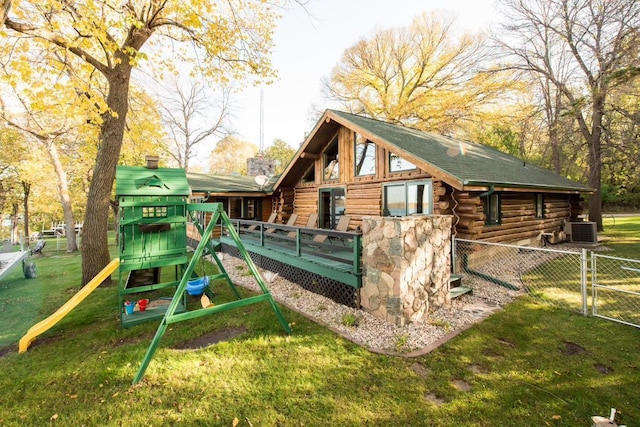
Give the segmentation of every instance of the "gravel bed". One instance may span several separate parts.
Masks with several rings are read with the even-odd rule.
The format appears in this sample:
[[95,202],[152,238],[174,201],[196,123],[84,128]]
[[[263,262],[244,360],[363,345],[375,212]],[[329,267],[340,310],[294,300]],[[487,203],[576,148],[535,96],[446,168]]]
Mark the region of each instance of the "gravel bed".
[[[519,293],[476,278],[463,277],[463,285],[473,288],[473,294],[466,294],[453,300],[449,307],[441,308],[430,314],[427,319],[402,326],[392,325],[361,310],[350,308],[304,289],[269,271],[261,270],[262,275],[271,293],[276,301],[335,331],[348,339],[373,351],[398,354],[418,353],[434,346],[434,344],[445,337],[449,337],[488,316],[517,297]],[[232,281],[239,286],[259,292],[259,288],[252,275],[247,275],[247,268],[244,261],[228,255],[222,255],[221,260]],[[356,325],[352,327],[347,319],[356,319]]]

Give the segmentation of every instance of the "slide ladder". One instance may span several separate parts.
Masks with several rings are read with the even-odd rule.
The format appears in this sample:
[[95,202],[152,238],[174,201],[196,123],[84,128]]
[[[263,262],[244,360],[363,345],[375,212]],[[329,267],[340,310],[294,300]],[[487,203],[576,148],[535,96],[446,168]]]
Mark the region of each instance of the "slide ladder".
[[99,273],[79,291],[53,314],[30,328],[26,334],[19,340],[19,353],[26,352],[31,343],[40,335],[51,328],[63,318],[81,302],[107,278],[117,269],[120,264],[120,259],[114,259]]
[[[139,369],[133,381],[134,385],[140,382],[167,328],[171,324],[204,316],[265,301],[270,304],[286,333],[290,335],[290,327],[273,298],[253,261],[246,250],[236,230],[225,212],[221,203],[203,203],[201,204],[187,204],[187,210],[196,227],[200,230],[201,239],[187,267],[154,337],[150,345]],[[199,259],[204,254],[205,250],[211,255],[221,273],[210,277],[211,280],[224,278],[233,290],[238,300],[181,313],[175,313],[178,305]],[[218,223],[222,224],[236,244],[237,248],[260,288],[262,293],[252,297],[242,298],[233,284],[214,250],[210,240],[213,229]],[[211,214],[211,219],[204,231],[198,220],[198,213]]]

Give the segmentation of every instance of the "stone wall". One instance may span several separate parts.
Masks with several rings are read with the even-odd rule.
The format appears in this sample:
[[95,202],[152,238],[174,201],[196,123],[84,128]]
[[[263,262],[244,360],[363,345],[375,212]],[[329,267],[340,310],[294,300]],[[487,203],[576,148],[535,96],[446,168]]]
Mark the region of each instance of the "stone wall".
[[405,217],[363,217],[362,227],[363,235],[363,285],[360,294],[362,308],[380,318],[397,325],[403,325],[410,321],[419,321],[426,317],[428,313],[442,306],[450,303],[449,289],[452,217],[435,215],[413,215]]

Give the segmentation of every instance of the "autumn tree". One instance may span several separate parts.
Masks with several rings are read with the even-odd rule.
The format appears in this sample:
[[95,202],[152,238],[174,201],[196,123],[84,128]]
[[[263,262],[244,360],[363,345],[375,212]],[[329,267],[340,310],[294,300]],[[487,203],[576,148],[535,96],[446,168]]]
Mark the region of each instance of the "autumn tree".
[[409,27],[379,30],[367,39],[363,39],[345,51],[339,64],[335,66],[329,79],[324,84],[327,95],[330,99],[337,101],[347,110],[392,122],[442,133],[454,133],[468,122],[478,121],[482,114],[482,107],[491,103],[508,86],[498,73],[487,73],[482,59],[488,55],[484,35],[466,32],[457,36],[452,16],[432,13],[418,16]]
[[[62,101],[65,95],[75,96],[75,90],[68,86],[57,84],[48,80],[49,85],[40,85],[36,84],[22,90],[28,94],[21,94],[16,90],[12,93],[15,106],[10,110],[5,103],[5,97],[10,94],[11,90],[4,91],[0,99],[0,118],[7,124],[28,136],[33,143],[40,144],[53,166],[58,187],[58,195],[62,207],[64,219],[68,252],[73,252],[78,250],[75,231],[75,221],[67,171],[64,164],[62,150],[74,151],[75,147],[77,124],[76,109],[67,109],[68,105]],[[45,101],[51,97],[58,103],[57,109],[50,112]],[[24,195],[28,199],[30,188],[30,182],[22,180]],[[28,205],[25,201],[24,207],[26,218],[25,229],[28,229]],[[12,71],[5,66],[1,68],[7,77]],[[40,79],[44,79],[43,75],[36,74]],[[64,113],[71,113],[66,118]],[[9,87],[15,90],[15,85]]]
[[2,127],[0,130],[0,215],[10,211],[12,222],[12,228],[10,233],[12,238],[17,237],[15,232],[17,208],[21,199],[19,192],[20,190],[20,178],[19,167],[20,159],[24,157],[27,150],[25,145],[23,136],[17,131],[10,128]]
[[570,115],[576,122],[582,139],[588,150],[588,185],[596,190],[589,200],[589,218],[597,223],[598,230],[602,230],[601,194],[604,124],[606,120],[606,105],[611,92],[614,88],[628,81],[637,71],[640,66],[640,58],[632,52],[640,41],[640,3],[636,0],[502,0],[502,6],[506,17],[500,34],[496,39],[510,56],[509,69],[531,73],[550,85],[556,93],[553,101],[561,113]]
[[274,140],[273,144],[266,149],[264,153],[264,156],[275,161],[275,174],[277,175],[281,174],[290,162],[296,152],[296,150],[288,145],[284,140],[278,138]]
[[174,79],[172,87],[167,89],[164,93],[159,95],[159,99],[163,122],[169,137],[167,152],[179,167],[189,171],[190,161],[196,154],[196,148],[214,136],[220,138],[229,133],[226,126],[230,115],[230,89],[222,88],[218,102],[214,105],[211,92],[207,86],[200,80],[194,79],[184,82]]
[[634,210],[640,209],[640,158],[640,74],[627,84],[616,87],[610,95],[604,120],[603,169],[603,181],[602,190],[604,207]]
[[241,140],[234,135],[229,135],[218,141],[216,145],[210,154],[210,162],[209,173],[220,175],[237,173],[235,174],[246,175],[247,169],[247,159],[254,157],[258,152],[258,147],[254,144]]
[[[15,2],[5,1],[0,6],[0,19],[4,26],[4,42],[15,47],[11,54],[21,55],[38,48],[43,52],[54,53],[58,61],[56,65],[87,82],[97,79],[103,81],[107,91],[90,93],[86,105],[99,119],[98,151],[88,194],[88,202],[85,216],[82,279],[84,284],[95,276],[110,260],[107,242],[107,224],[110,196],[124,135],[132,70],[145,60],[154,60],[154,66],[162,67],[186,58],[185,46],[197,49],[199,61],[191,61],[196,70],[213,79],[243,78],[252,75],[268,77],[272,75],[268,58],[276,12],[272,3],[245,0],[173,2],[146,0],[124,2],[105,0],[86,2],[71,2],[56,0],[40,0]],[[171,51],[171,55],[165,55],[163,49]],[[145,46],[151,47],[147,52],[142,51]],[[25,55],[25,62],[32,59]],[[21,72],[29,72],[26,66]]]

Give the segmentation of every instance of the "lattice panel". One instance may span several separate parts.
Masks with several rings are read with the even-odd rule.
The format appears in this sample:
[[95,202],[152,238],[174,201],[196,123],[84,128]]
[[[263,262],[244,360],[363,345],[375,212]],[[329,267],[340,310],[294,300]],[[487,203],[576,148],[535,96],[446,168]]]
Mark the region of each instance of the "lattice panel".
[[[351,286],[317,274],[300,269],[265,256],[249,252],[250,257],[257,267],[278,273],[282,277],[291,282],[299,285],[304,289],[329,298],[338,303],[355,308],[358,306],[357,301],[357,290]],[[223,245],[222,249],[224,253],[236,257],[240,257],[239,251],[234,247],[227,245]]]

